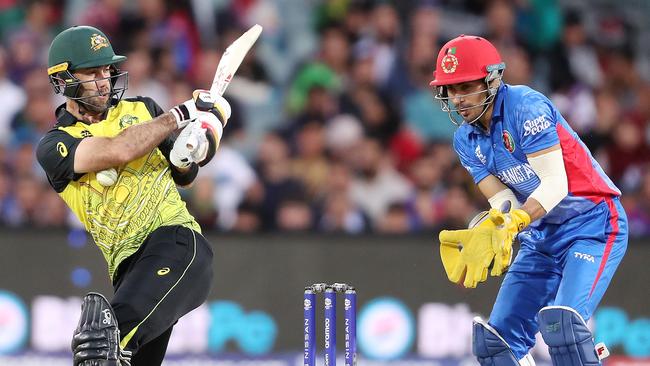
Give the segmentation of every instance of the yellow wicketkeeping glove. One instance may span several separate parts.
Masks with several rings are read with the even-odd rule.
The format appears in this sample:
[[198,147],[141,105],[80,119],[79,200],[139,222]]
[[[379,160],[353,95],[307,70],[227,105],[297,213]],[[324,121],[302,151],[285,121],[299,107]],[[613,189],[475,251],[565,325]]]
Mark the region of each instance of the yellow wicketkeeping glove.
[[473,288],[480,282],[486,281],[488,269],[492,263],[491,276],[498,276],[503,274],[510,264],[512,253],[512,243],[516,234],[530,223],[530,216],[524,210],[513,210],[508,214],[492,208],[489,212],[483,212],[473,219],[469,229],[449,231],[444,230],[439,234],[441,259],[449,280],[458,284],[465,272],[464,287]]
[[490,273],[493,276],[500,276],[505,272],[511,263],[512,255],[512,244],[517,234],[531,223],[531,217],[524,211],[520,209],[513,209],[508,213],[504,213],[496,209],[489,210],[489,220],[495,227],[498,245],[494,248],[495,252],[494,264]]
[[487,211],[479,214],[471,222],[477,222],[475,225],[471,224],[469,229],[463,230],[444,230],[439,233],[440,247],[440,253],[445,271],[450,281],[459,284],[465,274],[463,286],[467,288],[475,288],[478,283],[486,280],[489,266],[495,255],[493,248],[492,237],[494,230],[494,225],[489,219]]

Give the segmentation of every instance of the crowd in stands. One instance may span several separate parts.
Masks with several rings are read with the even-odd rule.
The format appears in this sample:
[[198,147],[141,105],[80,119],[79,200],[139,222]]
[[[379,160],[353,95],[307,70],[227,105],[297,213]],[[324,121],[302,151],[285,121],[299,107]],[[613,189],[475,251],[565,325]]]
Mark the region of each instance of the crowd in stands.
[[456,127],[434,99],[429,86],[439,46],[461,33],[484,35],[497,46],[507,65],[504,80],[511,84],[528,84],[549,96],[622,191],[632,237],[650,236],[650,67],[643,39],[650,39],[643,22],[635,22],[635,15],[647,20],[650,8],[638,2],[635,12],[597,2],[520,0],[473,1],[469,0],[376,1],[368,0],[168,0],[52,0],[7,0],[0,3],[0,227],[73,227],[79,224],[51,187],[35,159],[34,148],[42,135],[55,124],[54,109],[65,100],[54,94],[46,73],[48,47],[54,35],[71,25],[95,25],[107,34],[116,52],[129,58],[120,68],[129,72],[126,96],[149,95],[165,110],[189,98],[193,89],[208,87],[223,49],[255,22],[264,26],[264,33],[241,67],[226,94],[234,109],[216,158],[202,169],[192,188],[181,192],[189,208],[204,229],[228,232],[303,231],[358,233],[412,233],[464,227],[473,215],[488,206],[455,156],[450,142]]

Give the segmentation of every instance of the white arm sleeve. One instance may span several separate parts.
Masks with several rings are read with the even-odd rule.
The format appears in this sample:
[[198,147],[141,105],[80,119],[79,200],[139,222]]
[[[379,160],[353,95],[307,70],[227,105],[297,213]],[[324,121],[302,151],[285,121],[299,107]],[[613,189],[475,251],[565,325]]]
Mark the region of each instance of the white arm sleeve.
[[557,149],[539,156],[527,158],[533,170],[541,181],[539,186],[531,193],[530,197],[538,201],[548,214],[568,193],[568,181],[566,173],[561,149]]
[[500,209],[503,207],[503,202],[510,201],[512,210],[520,207],[520,204],[517,199],[514,193],[508,188],[503,190],[488,198],[491,208]]

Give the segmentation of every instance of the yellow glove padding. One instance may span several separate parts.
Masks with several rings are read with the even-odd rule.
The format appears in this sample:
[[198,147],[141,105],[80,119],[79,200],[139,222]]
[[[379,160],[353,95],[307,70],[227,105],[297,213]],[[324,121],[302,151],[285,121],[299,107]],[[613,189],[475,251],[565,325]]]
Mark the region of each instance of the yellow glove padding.
[[503,274],[510,265],[512,258],[512,245],[518,233],[530,224],[531,219],[528,213],[520,209],[516,209],[512,210],[508,213],[503,213],[496,209],[490,209],[490,219],[501,233],[504,235],[503,244],[500,248],[496,248],[494,263],[491,272],[491,276],[499,276]]
[[512,253],[512,243],[517,233],[530,223],[530,217],[525,211],[517,209],[505,214],[496,209],[492,209],[488,212],[484,212],[472,221],[478,223],[465,230],[444,230],[439,233],[441,259],[450,282],[459,283],[465,274],[463,286],[467,288],[475,288],[477,284],[487,279],[488,269],[492,263],[491,276],[498,276],[502,275],[510,264]]

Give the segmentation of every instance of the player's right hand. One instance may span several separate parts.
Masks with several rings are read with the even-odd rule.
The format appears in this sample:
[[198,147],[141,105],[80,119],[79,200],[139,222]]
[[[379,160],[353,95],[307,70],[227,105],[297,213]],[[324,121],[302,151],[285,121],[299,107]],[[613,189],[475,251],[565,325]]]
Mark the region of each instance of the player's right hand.
[[493,208],[489,212],[489,221],[494,225],[498,239],[498,246],[494,248],[496,253],[491,272],[491,276],[499,276],[505,272],[510,265],[512,258],[512,245],[518,233],[530,224],[531,220],[530,216],[524,211],[520,209],[512,209],[508,208],[498,210]]
[[197,89],[193,93],[192,99],[186,101],[172,108],[170,112],[176,119],[178,129],[184,128],[186,126],[191,122],[197,119],[201,111],[214,114],[220,122],[222,129],[226,125],[231,113],[231,108],[226,99],[220,96],[212,96],[208,90]]

